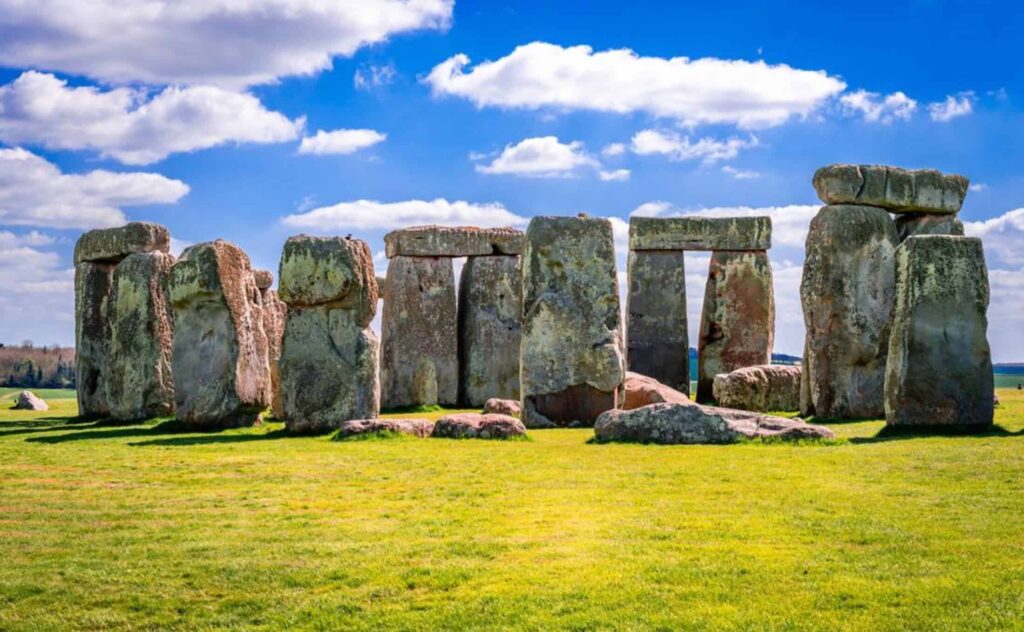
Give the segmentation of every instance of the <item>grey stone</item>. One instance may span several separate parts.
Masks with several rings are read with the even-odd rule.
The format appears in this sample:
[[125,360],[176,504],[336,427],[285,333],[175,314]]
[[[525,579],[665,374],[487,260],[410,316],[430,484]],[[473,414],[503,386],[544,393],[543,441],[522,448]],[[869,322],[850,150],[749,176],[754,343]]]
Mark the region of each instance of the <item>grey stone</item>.
[[254,272],[254,278],[257,288],[262,292],[269,289],[273,285],[274,279],[273,273],[267,270],[257,269]]
[[834,434],[828,428],[808,424],[800,420],[769,416],[756,413],[694,404],[659,403],[631,410],[610,410],[600,416],[595,425],[595,437],[600,442],[628,442],[666,444],[727,444],[755,438],[769,438],[789,440],[806,439],[834,439]]
[[339,308],[353,310],[356,322],[364,327],[369,326],[376,312],[378,289],[368,246],[361,240],[337,237],[313,237],[306,235],[299,235],[287,239],[279,270],[279,298],[291,307],[332,304]]
[[422,405],[456,405],[458,397],[457,307],[453,267],[450,258],[436,258],[396,256],[389,261],[382,319],[383,347],[381,357],[382,407],[386,409]]
[[168,281],[174,257],[162,252],[129,254],[114,270],[112,291],[109,306],[110,339],[105,387],[111,417],[118,420],[137,420],[170,415],[174,412],[175,394],[172,365],[173,316],[168,299]]
[[960,210],[968,189],[969,181],[966,177],[958,175],[946,175],[934,170],[908,170],[892,166],[835,164],[818,169],[813,178],[813,185],[819,197],[825,204],[834,205],[854,204],[880,207],[896,213],[928,213],[955,214]]
[[17,400],[13,408],[17,410],[44,411],[50,410],[48,404],[43,400],[30,391],[24,390],[19,393]]
[[766,252],[752,252],[720,251],[712,253],[704,299],[698,345],[698,372],[697,401],[703,403],[713,401],[713,383],[716,375],[749,366],[769,364],[773,345],[775,315],[772,270]]
[[627,372],[624,384],[624,395],[621,407],[624,410],[630,410],[656,403],[691,403],[687,395],[660,382],[650,377],[633,372]]
[[482,406],[490,397],[519,400],[519,352],[521,336],[522,289],[519,257],[515,256],[468,257],[462,269],[458,299],[459,372],[460,403],[468,408]]
[[83,417],[100,417],[108,415],[110,410],[106,397],[105,381],[110,337],[110,329],[107,311],[113,282],[114,264],[85,262],[75,265],[76,389],[79,415]]
[[789,365],[764,365],[748,367],[716,376],[713,385],[714,397],[718,405],[729,408],[760,412],[777,411],[797,411],[800,407],[801,367]]
[[484,403],[483,410],[483,414],[498,414],[516,417],[521,417],[521,406],[519,401],[495,398],[490,398]]
[[469,226],[455,227],[430,225],[409,228],[393,231],[385,235],[386,254],[389,259],[399,256],[435,257],[454,257],[496,255],[520,255],[523,247],[523,232],[510,227],[496,228],[482,228]]
[[801,289],[806,335],[803,370],[807,382],[801,402],[801,414],[833,418],[881,417],[884,412],[884,377],[895,290],[895,262],[896,232],[893,220],[884,209],[865,206],[824,206],[810,223]]
[[617,406],[624,377],[624,356],[612,229],[609,220],[584,217],[534,217],[528,226],[523,264],[523,323],[521,353],[521,383],[523,418],[528,428],[554,425],[591,425],[601,412]]
[[749,250],[760,251],[770,249],[772,228],[770,216],[719,218],[703,217],[676,217],[668,218],[634,217],[630,219],[629,246],[631,250],[667,250],[682,251]]
[[983,427],[993,424],[993,372],[990,348],[987,337],[987,310],[989,302],[989,285],[982,243],[980,239],[954,236],[919,236],[910,238],[896,250],[896,302],[889,348],[885,385],[885,408],[887,423],[891,426],[950,426]]
[[170,245],[169,231],[161,225],[147,222],[131,222],[121,227],[91,230],[83,234],[76,243],[74,258],[76,264],[83,262],[98,262],[117,263],[132,253],[157,252],[168,253]]
[[684,256],[683,251],[630,251],[628,259],[627,334],[627,362],[630,371],[649,376],[687,395],[690,389],[689,352]]
[[350,420],[341,424],[336,435],[336,439],[342,439],[371,434],[404,434],[424,438],[431,436],[436,422],[425,419],[376,419]]
[[920,214],[900,214],[895,217],[895,223],[898,241],[901,243],[911,236],[920,235],[947,235],[964,236],[964,224],[954,215]]
[[280,360],[288,309],[286,304],[280,300],[277,292],[269,288],[261,290],[263,323],[268,342],[268,361],[270,372],[272,395],[271,408],[275,418],[283,420],[285,416],[281,391]]
[[219,240],[194,245],[186,249],[171,269],[169,293],[175,324],[172,349],[172,362],[177,418],[185,424],[203,427],[250,425],[257,421],[272,399],[266,335],[264,331],[261,296],[256,286],[249,258],[240,248],[229,242]]
[[520,420],[510,416],[498,414],[457,413],[444,416],[436,422],[431,436],[437,438],[450,438],[465,439],[469,438],[490,439],[503,439],[526,436],[526,428]]

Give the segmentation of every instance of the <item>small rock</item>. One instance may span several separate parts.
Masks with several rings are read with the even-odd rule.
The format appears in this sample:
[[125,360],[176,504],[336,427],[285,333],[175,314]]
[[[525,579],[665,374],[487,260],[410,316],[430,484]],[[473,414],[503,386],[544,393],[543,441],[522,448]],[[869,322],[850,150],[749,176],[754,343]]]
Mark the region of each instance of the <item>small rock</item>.
[[26,390],[21,392],[20,392],[14,409],[19,410],[45,411],[49,410],[48,404],[30,391]]
[[261,292],[269,289],[273,285],[274,277],[273,273],[270,270],[256,269],[253,272],[256,285]]
[[657,403],[669,403],[688,404],[692,401],[683,393],[668,386],[650,377],[633,372],[627,372],[624,384],[625,392],[622,408],[624,410],[630,410]]
[[521,407],[519,401],[496,398],[491,398],[485,401],[483,409],[483,414],[497,414],[515,417],[521,416]]
[[340,427],[336,435],[337,438],[347,438],[352,436],[379,433],[395,433],[406,434],[422,438],[430,437],[436,423],[426,419],[367,419],[365,420],[352,420],[344,422]]
[[801,367],[789,365],[763,365],[744,368],[716,376],[713,385],[714,396],[718,405],[730,408],[752,411],[795,411],[799,409],[800,397]]
[[526,428],[520,420],[510,416],[498,414],[456,413],[444,417],[436,422],[431,436],[442,438],[463,438],[504,439],[517,436],[526,436]]

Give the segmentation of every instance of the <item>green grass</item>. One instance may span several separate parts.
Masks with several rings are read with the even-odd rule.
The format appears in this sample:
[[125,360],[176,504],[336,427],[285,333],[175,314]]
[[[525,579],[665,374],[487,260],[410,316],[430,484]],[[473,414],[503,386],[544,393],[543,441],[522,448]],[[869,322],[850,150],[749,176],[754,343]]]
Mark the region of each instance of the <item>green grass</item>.
[[1024,629],[1024,394],[1001,390],[997,429],[982,436],[935,437],[885,434],[878,420],[831,425],[845,441],[831,445],[644,446],[587,444],[590,430],[535,430],[532,442],[414,440],[334,442],[328,437],[289,437],[278,423],[218,433],[176,433],[167,421],[127,426],[73,422],[74,399],[53,400],[47,413],[0,412],[0,629],[514,629]]

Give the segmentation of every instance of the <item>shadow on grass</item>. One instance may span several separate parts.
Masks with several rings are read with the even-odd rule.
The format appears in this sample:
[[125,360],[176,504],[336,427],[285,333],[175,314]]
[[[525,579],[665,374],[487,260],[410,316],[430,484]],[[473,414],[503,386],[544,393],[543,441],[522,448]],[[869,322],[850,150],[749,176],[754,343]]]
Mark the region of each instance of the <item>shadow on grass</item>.
[[170,447],[177,447],[220,444],[241,443],[299,437],[304,436],[289,432],[285,429],[279,429],[264,433],[256,434],[196,434],[197,430],[193,428],[168,434],[174,434],[189,433],[188,436],[173,437],[134,442],[129,442],[128,445],[135,447],[157,446]]
[[1024,437],[1024,430],[1013,432],[998,425],[981,428],[960,428],[919,426],[921,427],[884,427],[875,435],[871,437],[858,437],[849,439],[850,444],[866,444],[911,439],[918,439],[936,437],[955,437],[978,438],[1003,437]]
[[181,437],[181,441],[192,440],[196,443],[209,442],[247,441],[268,438],[275,438],[279,431],[256,435],[212,435],[227,428],[198,428],[192,425],[184,424],[175,419],[132,421],[120,421],[106,419],[93,422],[88,426],[75,425],[52,428],[46,430],[79,430],[56,436],[28,437],[27,442],[54,444],[87,440],[97,440],[170,435],[200,435],[198,436]]

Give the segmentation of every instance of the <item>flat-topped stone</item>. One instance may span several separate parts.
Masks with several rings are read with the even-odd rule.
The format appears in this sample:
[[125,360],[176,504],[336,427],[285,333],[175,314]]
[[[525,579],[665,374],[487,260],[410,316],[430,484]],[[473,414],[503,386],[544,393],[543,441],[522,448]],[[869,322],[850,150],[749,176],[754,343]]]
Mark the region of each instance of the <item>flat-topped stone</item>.
[[737,250],[768,250],[771,246],[772,226],[770,216],[718,218],[706,217],[679,217],[667,218],[631,217],[630,222],[629,245],[631,250],[665,250],[688,251]]
[[260,269],[255,269],[253,272],[257,288],[262,291],[269,289],[273,285],[274,277],[272,271]]
[[501,414],[453,413],[439,419],[434,426],[431,436],[437,438],[445,438],[466,439],[470,438],[491,439],[503,439],[526,436],[526,428],[520,420],[510,416]]
[[170,235],[168,229],[158,224],[146,222],[131,222],[121,227],[91,230],[83,234],[76,243],[74,258],[75,263],[87,262],[108,262],[115,263],[124,259],[130,254],[148,252],[159,252],[168,253],[170,249]]
[[522,253],[524,235],[522,231],[510,227],[486,228],[467,226],[455,227],[431,225],[408,228],[394,231],[385,235],[386,257],[391,258],[396,256],[453,257],[492,255],[517,255]]
[[364,327],[368,326],[376,311],[378,295],[378,289],[370,251],[366,243],[360,240],[341,237],[315,237],[307,235],[292,236],[286,241],[279,267],[279,298],[291,307],[331,304],[335,306],[353,310],[359,323]]
[[835,164],[819,168],[813,176],[813,185],[820,199],[826,204],[853,204],[880,207],[895,213],[926,213],[955,214],[960,210],[969,186],[969,178],[954,174],[944,174],[935,170],[909,170],[892,166]]
[[713,394],[717,404],[728,408],[762,412],[773,411],[797,411],[800,406],[801,367],[789,365],[761,365],[742,368],[731,372],[717,375],[713,382]]
[[403,434],[423,438],[430,437],[436,422],[425,419],[377,419],[364,419],[347,421],[341,424],[335,437],[337,439],[344,439],[359,436],[378,434]]

